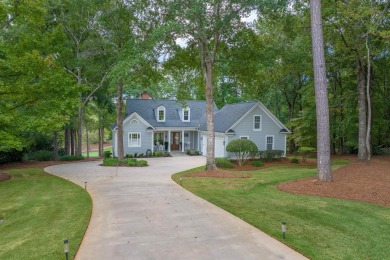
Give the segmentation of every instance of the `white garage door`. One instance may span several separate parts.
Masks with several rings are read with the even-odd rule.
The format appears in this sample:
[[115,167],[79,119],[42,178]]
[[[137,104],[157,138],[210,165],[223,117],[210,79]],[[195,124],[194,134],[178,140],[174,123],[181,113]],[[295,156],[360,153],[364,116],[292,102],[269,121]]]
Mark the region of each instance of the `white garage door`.
[[[215,137],[215,156],[216,158],[225,157],[225,153],[224,138],[222,137]],[[208,135],[204,134],[202,136],[202,154],[205,156],[207,156],[207,136]]]

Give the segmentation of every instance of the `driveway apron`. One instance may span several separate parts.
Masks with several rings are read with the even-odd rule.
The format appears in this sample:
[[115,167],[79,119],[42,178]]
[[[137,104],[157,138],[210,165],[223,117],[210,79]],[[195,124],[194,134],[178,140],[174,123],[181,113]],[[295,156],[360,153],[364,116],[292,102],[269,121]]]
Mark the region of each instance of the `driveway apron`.
[[193,157],[177,157],[148,159],[149,167],[140,168],[108,167],[99,166],[99,162],[88,162],[68,164],[46,167],[47,172],[69,180],[83,187],[87,181],[87,189],[93,200],[93,211],[91,221],[75,259],[231,259],[305,259],[303,256],[236,217],[187,191],[171,180],[171,174],[206,164],[205,158],[200,156]]

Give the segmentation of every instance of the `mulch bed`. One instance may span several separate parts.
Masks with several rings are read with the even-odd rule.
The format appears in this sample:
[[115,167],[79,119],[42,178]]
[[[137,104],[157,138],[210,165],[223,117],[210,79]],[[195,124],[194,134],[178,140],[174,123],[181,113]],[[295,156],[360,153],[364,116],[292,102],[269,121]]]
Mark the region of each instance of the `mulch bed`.
[[238,174],[230,172],[227,172],[219,170],[214,170],[210,171],[203,171],[186,174],[185,173],[184,177],[202,177],[221,178],[249,178],[252,176],[249,174]]
[[0,173],[0,182],[9,180],[10,178],[11,180],[11,176],[5,173]]
[[0,165],[0,170],[15,169],[33,168],[42,167],[46,167],[54,165],[79,162],[98,161],[103,159],[98,157],[94,157],[88,159],[73,161],[32,161],[14,162]]
[[251,161],[246,161],[244,165],[241,166],[240,167],[236,161],[232,161],[234,168],[226,168],[226,170],[237,171],[251,171],[260,170],[275,166],[311,166],[316,167],[316,161],[311,159],[307,160],[304,162],[301,160],[299,160],[299,164],[293,163],[291,163],[290,159],[284,158],[280,159],[282,160],[277,160],[268,162],[264,162],[265,165],[261,167],[252,166]]
[[332,182],[321,182],[317,181],[316,177],[312,177],[285,183],[283,183],[277,186],[278,189],[287,192],[297,194],[320,196],[345,199],[360,201],[390,207],[390,161],[388,157],[375,157],[369,162],[357,162],[355,157],[348,157],[353,162],[349,165],[341,167],[336,170],[332,173],[333,178]]

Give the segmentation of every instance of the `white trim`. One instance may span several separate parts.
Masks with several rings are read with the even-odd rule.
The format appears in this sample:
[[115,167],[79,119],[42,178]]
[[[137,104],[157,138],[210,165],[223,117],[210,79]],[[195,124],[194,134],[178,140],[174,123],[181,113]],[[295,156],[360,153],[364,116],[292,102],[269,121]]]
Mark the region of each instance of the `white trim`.
[[[141,133],[139,132],[128,132],[128,147],[140,147],[142,146],[141,137]],[[132,142],[131,141],[132,138],[130,138],[130,134],[131,136],[132,134],[136,134],[139,135],[139,138],[137,138],[137,145],[131,145]]]
[[268,137],[272,137],[272,150],[274,150],[275,138],[275,136],[273,135],[266,135],[265,138],[265,150],[269,150],[267,149],[268,147]]
[[[126,118],[125,119],[123,122],[123,125],[127,124],[130,121],[135,117],[140,121],[147,127],[152,127],[153,129],[155,128],[146,121],[139,115],[137,115],[139,114],[135,112],[133,113]],[[117,126],[111,131],[116,131],[118,127]]]
[[[183,108],[182,111],[182,121],[185,122],[190,122],[190,118],[191,112],[189,107],[185,107],[187,108]],[[185,118],[185,112],[188,112],[188,118],[186,121]]]
[[[165,122],[166,120],[166,108],[163,106],[159,106],[157,109],[157,116],[156,118],[157,122]],[[163,111],[163,119],[160,119],[160,111]]]
[[249,140],[249,136],[245,135],[246,136],[239,136],[239,139],[245,139]]
[[[261,131],[262,129],[262,115],[253,115],[253,122],[252,120],[253,131]],[[255,128],[255,119],[256,117],[260,117],[259,128]]]

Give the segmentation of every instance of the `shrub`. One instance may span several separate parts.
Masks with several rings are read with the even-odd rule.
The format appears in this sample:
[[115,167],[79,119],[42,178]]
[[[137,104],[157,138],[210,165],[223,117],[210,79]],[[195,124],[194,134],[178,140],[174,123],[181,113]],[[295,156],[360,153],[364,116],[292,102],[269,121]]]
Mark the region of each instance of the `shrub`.
[[256,167],[260,167],[264,166],[264,165],[263,161],[252,161],[252,163],[251,164]]
[[126,153],[125,158],[133,158],[134,157],[133,154],[127,154]]
[[62,155],[64,156],[60,156],[59,159],[61,161],[70,161],[83,160],[84,158],[83,156],[79,155]]
[[146,160],[141,160],[137,161],[137,166],[144,167],[144,166],[148,166],[148,164]]
[[384,155],[390,155],[390,147],[386,147],[388,148],[381,148],[381,154]]
[[259,158],[264,160],[265,161],[280,160],[282,157],[284,153],[284,151],[280,150],[265,150],[263,151],[258,151],[258,154]]
[[299,164],[299,160],[298,159],[294,157],[295,158],[293,158],[290,160],[292,164],[293,163]]
[[104,151],[104,158],[111,158],[112,152],[110,151]]
[[23,155],[23,151],[15,150],[17,149],[11,149],[7,151],[0,151],[0,164],[1,164],[18,161],[22,161]]
[[313,153],[315,152],[315,148],[311,147],[300,147],[298,150],[298,152],[301,156],[302,157],[302,161],[305,162],[308,157]]
[[144,155],[143,153],[142,153],[140,153],[138,157],[140,158],[145,156]]
[[255,143],[247,139],[236,139],[232,141],[227,145],[226,150],[227,152],[231,152],[235,154],[239,165],[241,166],[248,158],[249,156],[258,150],[258,149]]
[[228,158],[216,158],[215,161],[216,161],[216,165],[217,167],[226,168],[233,168],[233,164],[231,162]]
[[116,158],[104,158],[103,161],[103,166],[122,166],[137,167],[141,167],[148,166],[148,165],[147,161],[143,160],[139,160],[132,158],[123,160],[119,160]]
[[103,161],[103,166],[117,166],[119,162],[117,158],[104,158]]
[[44,161],[48,161],[53,160],[54,155],[53,151],[42,150],[38,150],[38,151],[31,153],[27,154],[26,157],[29,160]]

